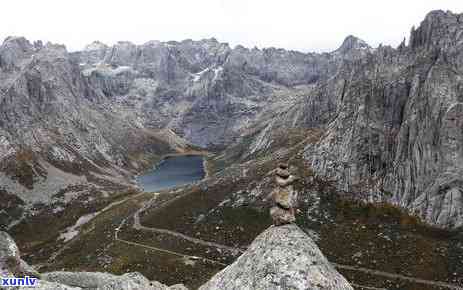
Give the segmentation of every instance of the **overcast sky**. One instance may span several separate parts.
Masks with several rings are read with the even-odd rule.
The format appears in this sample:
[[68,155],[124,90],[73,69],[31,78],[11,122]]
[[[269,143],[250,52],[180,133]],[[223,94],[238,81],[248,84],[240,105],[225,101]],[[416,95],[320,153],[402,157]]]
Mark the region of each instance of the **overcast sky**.
[[151,40],[182,40],[188,38],[197,39],[214,37],[223,42],[229,42],[232,46],[239,44],[249,47],[277,47],[305,51],[331,51],[338,47],[346,35],[352,34],[365,40],[371,45],[376,46],[380,43],[397,46],[404,37],[408,37],[411,25],[417,26],[428,12],[435,9],[449,10],[459,13],[463,12],[463,0],[457,0],[305,0],[133,0],[127,1],[113,0],[2,0],[0,22],[0,38],[3,39],[9,35],[24,36],[31,40],[40,39],[64,44],[71,50],[78,50],[94,40],[99,40],[108,44],[121,40],[128,40],[138,44]]

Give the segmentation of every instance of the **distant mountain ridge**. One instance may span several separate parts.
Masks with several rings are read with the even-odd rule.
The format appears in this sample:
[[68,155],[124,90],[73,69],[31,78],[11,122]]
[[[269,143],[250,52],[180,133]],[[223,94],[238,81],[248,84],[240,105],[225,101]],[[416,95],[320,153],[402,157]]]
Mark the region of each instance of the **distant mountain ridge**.
[[[330,55],[306,54],[278,49],[251,50],[240,46],[234,49],[213,39],[163,43],[153,40],[139,47],[127,41],[109,47],[100,42],[94,42],[81,52],[67,53],[65,46],[39,42],[31,43],[23,37],[8,37],[0,47],[0,104],[0,176],[2,193],[16,195],[27,204],[40,202],[48,204],[57,194],[96,191],[104,192],[134,187],[130,177],[152,162],[156,156],[185,149],[191,144],[209,147],[223,147],[239,135],[239,130],[244,127],[268,104],[286,102],[272,96],[277,90],[286,94],[292,91],[291,87],[312,83],[335,70],[336,63]],[[18,217],[18,211],[10,211],[1,218],[10,222]]]
[[[309,170],[313,170],[317,177],[334,182],[337,188],[366,202],[394,204],[434,226],[457,229],[463,226],[462,148],[463,144],[461,107],[463,92],[462,76],[463,72],[463,16],[449,11],[431,11],[419,27],[412,29],[408,46],[404,42],[395,49],[388,46],[381,46],[373,50],[367,48],[364,56],[352,61],[346,60],[332,77],[317,82],[309,92],[277,115],[269,111],[264,122],[256,123],[259,135],[249,148],[250,152],[263,152],[273,143],[277,142],[271,134],[279,128],[318,128],[323,133],[319,141],[306,147],[303,153]],[[353,42],[347,38],[342,47],[351,47]]]
[[[232,48],[214,39],[197,41],[167,42],[150,41],[142,45],[120,42],[111,47],[99,42],[88,45],[84,51],[68,53],[63,45],[32,43],[21,37],[8,37],[0,47],[0,192],[7,197],[16,196],[28,206],[34,203],[67,202],[68,198],[119,191],[134,187],[132,177],[165,153],[186,150],[192,145],[220,151],[250,132],[256,133],[249,152],[260,152],[272,141],[269,136],[274,129],[284,126],[290,128],[318,128],[324,131],[321,141],[304,151],[308,165],[321,177],[335,180],[341,190],[358,192],[362,200],[391,202],[418,215],[431,224],[454,228],[463,224],[462,152],[461,119],[461,79],[463,31],[461,15],[442,11],[433,11],[427,15],[422,24],[411,32],[410,41],[395,48],[383,46],[373,49],[360,39],[349,35],[338,50],[328,53],[303,53],[281,49],[250,49],[239,46]],[[17,220],[22,205],[17,201],[1,213],[3,224]]]

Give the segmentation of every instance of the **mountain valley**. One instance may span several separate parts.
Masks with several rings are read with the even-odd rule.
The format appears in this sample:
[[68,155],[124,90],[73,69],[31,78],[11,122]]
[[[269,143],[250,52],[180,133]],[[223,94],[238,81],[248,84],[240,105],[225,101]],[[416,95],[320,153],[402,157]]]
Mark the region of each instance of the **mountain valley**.
[[[295,184],[299,203],[295,222],[355,289],[463,289],[463,14],[433,10],[398,48],[382,45],[375,49],[359,38],[348,36],[337,50],[329,53],[304,53],[274,48],[231,47],[214,39],[161,42],[151,41],[141,45],[121,41],[111,47],[96,41],[81,51],[69,52],[61,45],[39,42],[31,43],[23,37],[8,37],[0,47],[0,199],[0,230],[5,230],[15,239],[25,260],[43,272],[62,271],[99,271],[120,275],[136,271],[148,278],[169,285],[181,283],[192,289],[213,283],[208,280],[225,267],[231,276],[239,257],[251,255],[260,233],[272,235],[268,195],[274,186],[271,174],[280,162],[287,162],[298,180]],[[166,157],[178,155],[202,155],[205,161],[206,178],[185,186],[153,192],[143,191],[136,179]],[[219,283],[221,272],[211,280]]]

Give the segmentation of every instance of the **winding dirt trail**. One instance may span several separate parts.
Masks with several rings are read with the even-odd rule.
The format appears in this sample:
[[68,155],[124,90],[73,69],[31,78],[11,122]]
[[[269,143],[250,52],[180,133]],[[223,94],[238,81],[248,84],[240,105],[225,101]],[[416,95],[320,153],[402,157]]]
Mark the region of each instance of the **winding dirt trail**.
[[339,269],[351,270],[352,271],[362,272],[368,274],[385,277],[386,278],[403,280],[415,283],[428,285],[450,289],[463,290],[463,287],[443,282],[423,279],[406,276],[398,274],[390,273],[371,269],[367,268],[352,266],[339,264],[335,263],[330,263],[334,266]]
[[[228,266],[225,263],[205,257],[194,256],[165,249],[151,246],[132,241],[124,240],[117,235],[129,218],[133,218],[133,223],[132,227],[137,230],[146,231],[169,235],[181,239],[200,245],[216,248],[230,252],[234,254],[242,254],[246,249],[227,246],[213,242],[200,239],[183,234],[175,231],[164,229],[147,227],[142,225],[140,221],[140,214],[156,201],[159,193],[155,192],[152,199],[147,202],[134,213],[121,222],[114,232],[114,240],[129,245],[164,253],[191,260],[199,260],[219,265],[224,267]],[[463,290],[463,287],[444,282],[438,281],[428,280],[387,272],[366,268],[330,262],[335,268],[359,272],[391,279],[397,279],[420,284],[449,289],[458,290]],[[111,209],[116,206],[141,196],[146,193],[143,192],[112,203],[96,213],[87,223],[94,219],[99,215]],[[165,206],[170,204],[183,195],[180,195],[172,199],[162,202],[153,209],[158,210]],[[354,286],[359,288],[377,290],[388,290],[386,289],[354,284],[350,283]]]
[[355,287],[356,288],[361,288],[363,290],[389,290],[385,288],[380,288],[368,286],[361,285],[350,282],[351,286]]
[[[224,250],[230,251],[234,253],[243,253],[245,249],[227,246],[212,242],[192,237],[175,231],[157,228],[154,228],[143,226],[140,221],[140,214],[149,206],[155,202],[159,193],[153,193],[154,197],[148,202],[133,214],[133,228],[137,230],[143,230],[157,233],[170,235],[180,239],[183,239],[193,243],[210,247],[215,247]],[[330,262],[335,268],[359,272],[391,279],[397,279],[420,284],[456,290],[463,290],[463,287],[444,282],[438,281],[428,280],[417,278],[366,268],[335,263]],[[115,231],[115,240],[131,245],[166,253],[185,258],[191,259],[202,260],[217,264],[224,266],[227,266],[227,264],[214,260],[203,257],[192,256],[177,252],[141,244],[139,243],[125,240],[118,238],[118,232],[127,220],[124,220]],[[166,201],[158,205],[154,210],[158,210],[174,201],[176,198]],[[354,284],[353,286],[366,289],[385,289]]]
[[120,230],[125,223],[126,223],[127,219],[124,219],[121,223],[115,230],[114,235],[114,239],[119,242],[127,244],[132,246],[136,246],[168,254],[192,260],[200,260],[209,262],[214,264],[218,264],[225,267],[227,264],[211,259],[203,257],[187,255],[185,254],[169,250],[156,247],[150,246],[135,242],[126,240],[121,238],[119,238],[118,234]]
[[196,244],[217,248],[234,253],[241,253],[244,251],[240,249],[223,245],[213,242],[206,241],[196,238],[177,232],[165,229],[153,228],[145,227],[140,224],[139,215],[135,214],[134,217],[134,221],[133,228],[137,230],[142,230],[149,231],[157,233],[170,235],[178,238],[183,239]]
[[[234,254],[238,254],[243,252],[244,250],[238,248],[227,246],[213,242],[207,241],[193,237],[177,232],[165,229],[147,227],[142,225],[140,221],[140,213],[144,211],[148,206],[154,203],[159,193],[152,193],[155,195],[154,198],[149,201],[145,206],[141,207],[138,211],[134,213],[133,217],[134,221],[133,224],[133,228],[137,230],[142,230],[149,231],[157,233],[170,235],[178,238],[186,240],[193,243],[205,246],[213,247],[218,248],[222,250],[228,251]],[[157,210],[163,206],[164,206],[168,203],[164,202],[154,209]]]

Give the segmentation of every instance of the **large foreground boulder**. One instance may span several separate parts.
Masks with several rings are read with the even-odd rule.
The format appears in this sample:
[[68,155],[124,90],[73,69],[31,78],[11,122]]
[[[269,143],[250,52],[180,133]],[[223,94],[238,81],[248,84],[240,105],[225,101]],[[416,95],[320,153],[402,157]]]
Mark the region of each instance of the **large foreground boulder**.
[[170,287],[156,281],[150,281],[141,274],[137,272],[129,273],[119,276],[107,273],[91,272],[52,272],[43,274],[42,276],[45,280],[71,286],[77,286],[81,289],[110,290],[189,290],[182,285],[175,285]]
[[296,225],[289,224],[282,226],[272,226],[257,237],[245,253],[232,264],[217,274],[208,282],[199,288],[200,290],[239,289],[239,290],[264,289],[268,290],[275,289],[288,289],[295,290],[302,289],[337,290],[349,290],[353,289],[343,276],[339,274],[324,256],[315,243]]
[[0,230],[0,274],[2,275],[39,277],[39,273],[32,267],[20,258],[20,253],[18,248],[15,242],[9,234]]

